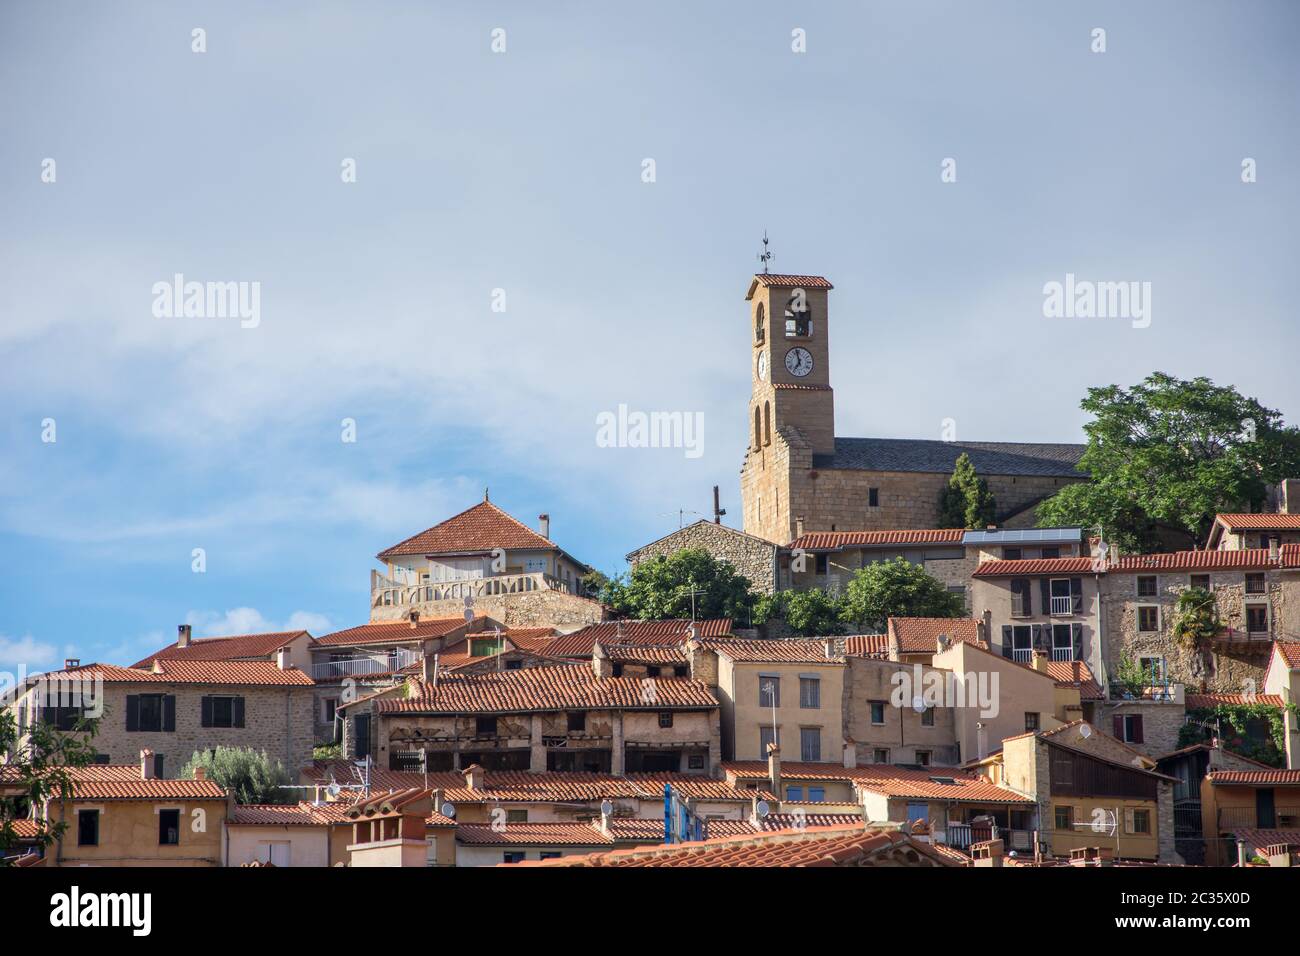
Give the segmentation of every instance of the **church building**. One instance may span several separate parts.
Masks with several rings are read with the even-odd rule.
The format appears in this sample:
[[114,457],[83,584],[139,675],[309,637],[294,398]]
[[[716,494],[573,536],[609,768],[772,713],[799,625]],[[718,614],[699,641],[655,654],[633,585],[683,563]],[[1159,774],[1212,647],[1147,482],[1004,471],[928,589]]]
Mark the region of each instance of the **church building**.
[[810,531],[920,529],[937,527],[939,500],[960,454],[966,453],[995,496],[999,526],[1032,527],[1036,505],[1066,485],[1087,478],[1076,467],[1085,448],[1083,444],[1054,444],[836,437],[829,358],[829,294],[833,286],[824,276],[755,274],[745,297],[750,305],[752,390],[747,425],[751,435],[741,473],[744,532],[783,545]]

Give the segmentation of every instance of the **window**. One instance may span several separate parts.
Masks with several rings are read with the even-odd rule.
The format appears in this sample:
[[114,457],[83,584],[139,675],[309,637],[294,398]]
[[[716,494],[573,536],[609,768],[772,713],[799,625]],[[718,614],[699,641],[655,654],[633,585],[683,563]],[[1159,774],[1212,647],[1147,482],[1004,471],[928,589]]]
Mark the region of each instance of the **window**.
[[1245,574],[1245,593],[1250,594],[1262,594],[1266,593],[1266,575],[1262,572],[1253,572]]
[[705,759],[703,754],[689,754],[687,758],[687,766],[689,770],[703,770],[705,766]]
[[494,716],[483,717],[481,716],[476,718],[476,735],[483,736],[495,736],[497,733],[497,718]]
[[561,852],[555,851],[541,851],[538,857],[542,860],[554,859],[559,858],[562,856]]
[[525,807],[524,809],[508,809],[506,813],[506,823],[528,823],[528,811]]
[[874,487],[868,489],[868,506],[874,508],[879,507],[879,489]]
[[785,337],[807,337],[812,335],[813,329],[810,310],[808,310],[805,291],[799,288],[790,299],[785,312]]
[[786,791],[786,799],[793,801],[803,801],[803,786],[787,786]]
[[179,845],[180,821],[180,811],[176,809],[164,809],[159,811],[159,845]]
[[1026,578],[1014,578],[1010,581],[1011,603],[1011,613],[1013,617],[1026,617],[1032,615],[1032,600],[1030,588],[1030,580]]
[[821,760],[821,728],[800,728],[800,759],[805,762],[816,762]]
[[927,707],[920,713],[920,726],[931,727],[935,726],[935,708],[931,707]]
[[808,800],[811,802],[824,802],[825,798],[825,791],[823,787],[814,787],[810,786],[808,789]]
[[1143,743],[1143,723],[1141,715],[1129,714],[1116,714],[1113,718],[1113,725],[1114,737],[1126,743]]
[[1025,712],[1024,717],[1024,727],[1026,732],[1036,732],[1039,728],[1040,724],[1039,717],[1039,713],[1035,712]]
[[1055,825],[1055,830],[1073,830],[1073,807],[1068,805],[1058,805],[1054,807]]
[[99,842],[99,810],[79,810],[78,815],[78,846],[97,846]]
[[201,697],[201,726],[207,728],[241,728],[245,726],[245,706],[243,697],[213,695]]
[[889,764],[890,760],[890,753],[888,749],[880,748],[876,748],[873,752],[873,762],[877,764]]
[[585,730],[586,716],[586,712],[569,712],[567,715],[567,730],[571,732],[580,732]]
[[505,661],[505,670],[511,671],[516,670],[521,670],[523,662],[519,659],[511,659]]
[[615,662],[612,666],[612,676],[617,677],[622,676],[624,667],[622,662]]
[[1045,559],[1055,559],[1061,557],[1059,545],[1054,547],[1046,547],[1042,548],[1041,557]]
[[1071,583],[1069,578],[1050,579],[1050,615],[1068,615],[1074,613]]
[[1154,597],[1157,593],[1157,576],[1137,576],[1137,595],[1143,597]]
[[1267,604],[1248,604],[1245,606],[1247,631],[1252,634],[1267,634],[1269,630],[1269,610]]
[[1003,556],[1004,560],[1021,560],[1023,552],[1021,548],[1017,547],[1003,547]]
[[922,766],[930,766],[932,759],[932,755],[930,751],[926,750],[916,750],[916,763]]
[[526,855],[524,852],[518,852],[508,851],[503,854],[503,862],[507,864],[515,864],[525,861]]
[[322,701],[322,723],[333,723],[337,711],[338,700],[333,698],[327,698]]
[[1053,650],[1052,659],[1057,661],[1077,659],[1074,642],[1074,628],[1079,628],[1081,633],[1081,625],[1055,624],[1052,628],[1052,646]]
[[1135,834],[1151,834],[1151,828],[1150,811],[1146,809],[1139,809],[1135,808],[1129,810],[1127,814],[1128,818],[1128,832]]
[[815,574],[822,576],[828,575],[829,567],[828,555],[825,553],[819,553],[815,555]]
[[1138,622],[1138,630],[1141,632],[1155,632],[1159,630],[1159,610],[1158,606],[1150,605],[1138,606],[1137,612]]
[[768,708],[780,706],[780,682],[779,677],[772,675],[759,675],[759,705]]
[[881,725],[885,724],[885,701],[869,701],[871,718],[872,725]]
[[771,445],[771,408],[769,402],[764,402],[764,445]]
[[659,667],[651,665],[646,667],[646,676],[652,678],[657,678],[661,676],[661,671]]
[[765,342],[765,310],[763,304],[759,303],[757,307],[755,321],[755,345],[763,345]]
[[672,712],[660,712],[658,715],[658,726],[661,728],[671,728],[673,725],[674,716]]
[[766,757],[768,753],[768,749],[770,745],[775,744],[779,746],[779,734],[775,734],[773,728],[769,726],[760,727],[760,757]]
[[1166,666],[1164,657],[1152,656],[1144,656],[1139,658],[1140,666],[1149,686],[1162,686],[1165,682]]
[[676,665],[673,669],[673,677],[688,677],[688,667],[684,665]]
[[155,753],[154,758],[154,776],[158,779],[165,779],[165,754],[159,753]]
[[[756,450],[761,449],[761,409],[755,404],[754,411],[754,447]],[[761,516],[761,505],[759,511]]]
[[485,657],[494,655],[502,645],[495,637],[489,638],[475,638],[470,641],[470,656],[475,657]]
[[804,709],[820,709],[820,679],[815,677],[804,677],[800,676],[800,707]]
[[1190,576],[1190,587],[1209,591],[1211,587],[1211,582],[1210,575],[1206,574],[1198,574]]
[[174,695],[154,694],[128,695],[126,699],[126,730],[146,732],[175,732],[175,699]]

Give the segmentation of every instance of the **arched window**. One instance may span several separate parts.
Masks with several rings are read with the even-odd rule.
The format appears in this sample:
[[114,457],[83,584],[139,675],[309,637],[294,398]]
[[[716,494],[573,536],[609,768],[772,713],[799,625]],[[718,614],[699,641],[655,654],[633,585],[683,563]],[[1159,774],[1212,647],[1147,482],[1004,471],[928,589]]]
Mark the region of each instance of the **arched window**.
[[760,302],[757,307],[756,313],[755,336],[755,345],[761,345],[765,343],[765,310],[764,305]]
[[785,334],[786,338],[797,337],[811,337],[813,333],[813,327],[811,313],[805,290],[801,289],[796,289],[790,298],[785,311]]
[[770,402],[764,402],[764,445],[770,445],[771,441],[771,411]]
[[754,407],[754,449],[760,449],[762,445],[761,438],[761,412],[758,406]]

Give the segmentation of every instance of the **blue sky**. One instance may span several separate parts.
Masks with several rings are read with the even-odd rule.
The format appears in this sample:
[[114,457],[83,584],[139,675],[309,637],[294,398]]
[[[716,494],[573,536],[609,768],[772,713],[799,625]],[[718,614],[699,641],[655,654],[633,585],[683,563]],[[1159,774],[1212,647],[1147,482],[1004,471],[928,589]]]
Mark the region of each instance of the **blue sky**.
[[[822,3],[807,11],[776,2],[640,5],[471,3],[93,4],[18,0],[0,9],[0,669],[48,666],[66,655],[128,663],[169,640],[187,619],[199,633],[304,625],[316,632],[363,622],[375,552],[474,503],[490,485],[493,500],[530,524],[544,510],[562,547],[607,571],[622,570],[625,552],[676,527],[678,508],[707,513],[713,483],[737,516],[751,356],[744,293],[766,228],[781,270],[830,277],[832,365],[839,435],[933,437],[953,417],[959,439],[1078,441],[1087,386],[1134,383],[1155,369],[1232,384],[1298,420],[1295,295],[1300,15],[1292,2]],[[1066,275],[1152,283],[1152,322],[1044,318],[1042,286]],[[261,322],[154,317],[152,286],[178,273],[196,280],[260,282]],[[618,406],[704,414],[704,452],[596,447],[595,417]],[[1257,160],[1258,182],[1241,183],[1242,158]],[[957,159],[957,182],[940,183],[940,162]],[[340,441],[341,419],[356,419],[357,442]],[[207,573],[191,573],[192,549],[206,549]],[[1106,29],[1106,53],[1090,52],[1093,28]],[[193,28],[206,29],[207,53],[191,52]],[[506,53],[491,52],[492,29],[506,30]],[[806,30],[807,53],[791,52],[793,29]],[[356,160],[357,182],[340,181],[344,159]],[[44,419],[56,420],[57,442],[41,442]],[[642,182],[642,159],[655,159],[656,182]],[[40,181],[44,159],[56,160],[56,182]],[[496,288],[506,289],[506,312],[489,308]]]

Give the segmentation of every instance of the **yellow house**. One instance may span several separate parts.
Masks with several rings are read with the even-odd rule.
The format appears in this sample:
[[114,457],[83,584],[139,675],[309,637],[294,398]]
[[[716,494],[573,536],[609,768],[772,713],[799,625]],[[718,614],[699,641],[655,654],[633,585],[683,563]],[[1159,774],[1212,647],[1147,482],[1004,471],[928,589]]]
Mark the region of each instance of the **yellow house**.
[[1207,866],[1226,866],[1239,862],[1239,854],[1248,861],[1255,856],[1262,856],[1265,846],[1280,844],[1300,844],[1300,770],[1261,769],[1257,770],[1213,770],[1202,779],[1201,790],[1202,831],[1205,836]]
[[[1300,641],[1274,641],[1265,678],[1263,691],[1265,695],[1277,695],[1281,699],[1283,706],[1300,705]],[[1283,711],[1284,733],[1284,750],[1288,767],[1300,770],[1300,719],[1295,711],[1287,709]]]

